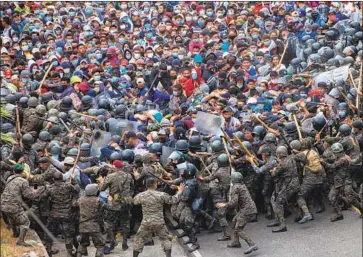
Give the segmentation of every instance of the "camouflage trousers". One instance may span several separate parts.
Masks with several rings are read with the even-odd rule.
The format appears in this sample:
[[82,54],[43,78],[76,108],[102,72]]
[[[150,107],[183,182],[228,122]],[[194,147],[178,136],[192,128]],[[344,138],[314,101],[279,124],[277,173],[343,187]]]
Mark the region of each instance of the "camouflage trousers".
[[137,252],[141,253],[143,250],[145,241],[151,237],[152,237],[153,233],[157,236],[158,236],[161,243],[162,249],[163,247],[164,252],[171,250],[172,244],[172,237],[168,232],[167,228],[165,224],[149,224],[141,223],[141,224],[135,237],[133,249]]
[[30,221],[26,213],[26,212],[23,211],[19,213],[11,213],[3,212],[6,216],[10,225],[14,226],[19,227],[20,230],[24,229],[28,230],[30,226]]
[[[320,195],[319,193],[315,194],[315,197],[320,196],[318,195],[322,196],[322,188],[323,184],[318,184],[306,183],[303,179],[303,182],[300,187],[298,194],[298,198],[297,201],[298,205],[302,211],[305,213],[303,214],[307,214],[308,210],[306,200],[309,194],[313,193],[315,191],[321,191]],[[319,202],[317,203],[322,205],[322,197],[319,198],[315,200],[317,200]]]
[[340,204],[341,202],[342,201],[349,205],[353,205],[358,208],[361,208],[361,203],[359,200],[359,195],[354,191],[352,186],[350,182],[341,186],[333,187],[331,189],[329,193],[329,200],[330,202],[337,214],[341,215],[342,208]]
[[[61,218],[49,216],[48,221],[47,227],[50,232],[54,235],[58,234],[57,233],[58,228],[61,227],[62,233],[65,240],[65,245],[67,250],[72,250],[73,248],[73,243],[76,236],[75,225],[72,218]],[[44,242],[45,240],[46,244],[50,245],[54,242],[53,241],[49,236],[46,232],[44,236]]]
[[243,239],[249,246],[254,245],[254,243],[252,240],[243,230],[245,227],[248,221],[254,218],[255,214],[249,214],[247,215],[240,211],[241,212],[238,212],[236,216],[235,215],[232,221],[234,231],[233,235],[234,239],[233,237],[234,242],[239,242],[239,238]]
[[81,238],[80,243],[78,247],[77,252],[82,254],[83,255],[87,255],[87,247],[90,246],[90,239],[91,237],[94,247],[95,245],[96,251],[95,257],[103,257],[103,249],[105,245],[104,240],[104,239],[101,232],[96,232],[92,233],[81,233]]
[[196,215],[191,208],[192,207],[186,206],[185,206],[181,213],[179,222],[184,229],[184,230],[189,231],[190,231],[193,229],[194,225],[194,220],[195,222]]
[[213,216],[217,218],[221,227],[227,227],[228,225],[227,219],[226,218],[227,208],[217,208],[219,209],[214,209]]
[[293,178],[288,183],[283,185],[283,186],[278,192],[274,191],[272,194],[271,200],[271,204],[274,212],[278,218],[284,217],[284,205],[286,205],[287,204],[289,199],[297,193],[299,189],[299,182],[298,178]]

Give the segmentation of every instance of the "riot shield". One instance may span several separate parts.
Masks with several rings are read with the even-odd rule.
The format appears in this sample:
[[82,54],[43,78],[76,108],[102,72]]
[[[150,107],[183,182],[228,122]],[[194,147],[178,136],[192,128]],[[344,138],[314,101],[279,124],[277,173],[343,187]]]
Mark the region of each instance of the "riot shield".
[[102,131],[100,131],[100,136],[96,139],[93,141],[91,149],[91,156],[98,157],[100,156],[101,152],[100,153],[101,148],[106,146],[110,141],[112,136],[110,132]]
[[196,119],[195,126],[199,132],[205,134],[219,136],[223,135],[221,129],[219,128],[224,127],[224,124],[225,120],[224,120],[223,116],[219,116],[212,114],[204,112],[198,111]]
[[160,158],[160,162],[164,167],[168,162],[168,158],[173,151],[175,151],[175,148],[164,146],[162,148],[162,154]]
[[302,122],[301,129],[304,135],[307,136],[314,136],[312,135],[316,134],[316,130],[314,128],[312,123],[313,119],[311,118],[309,118],[307,119]]
[[328,84],[331,82],[338,81],[336,80],[343,79],[345,82],[348,78],[349,74],[349,66],[351,65],[346,65],[341,67],[325,72],[321,73],[314,77],[314,81],[313,88],[316,89],[319,82],[324,82]]
[[112,136],[113,135],[117,135],[122,136],[122,134],[126,131],[132,131],[136,132],[137,130],[137,124],[136,122],[123,119],[117,119],[117,122],[110,122],[109,126],[109,130]]

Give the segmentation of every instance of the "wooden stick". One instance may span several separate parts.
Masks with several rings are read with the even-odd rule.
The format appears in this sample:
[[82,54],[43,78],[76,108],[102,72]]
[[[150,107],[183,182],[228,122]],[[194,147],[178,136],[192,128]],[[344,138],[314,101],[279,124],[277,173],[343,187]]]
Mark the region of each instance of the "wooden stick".
[[285,41],[287,41],[283,52],[281,56],[281,58],[279,62],[278,66],[279,68],[283,60],[284,56],[286,53],[289,43],[288,39]]
[[359,105],[360,97],[359,93],[363,92],[362,91],[362,84],[363,68],[363,61],[361,61],[360,72],[359,76],[359,80],[357,92],[356,104],[356,108],[359,109]]
[[204,162],[202,158],[198,155],[197,156],[199,160],[200,160],[203,165],[205,170],[207,171],[210,176],[211,174],[211,173]]
[[19,139],[19,144],[22,149],[23,147],[23,145],[21,135],[22,135],[20,125],[20,121],[19,108],[17,104],[16,107],[16,127]]
[[275,134],[280,134],[280,132],[276,130],[272,129],[257,116],[255,116],[257,115],[253,116],[265,129],[274,133]]
[[228,157],[230,168],[231,166],[231,172],[233,168],[232,167],[232,162],[230,154],[227,147],[226,140],[223,136],[222,138],[222,142],[224,146],[224,149]]
[[41,89],[43,84],[46,79],[46,78],[48,75],[53,66],[53,64],[49,64],[51,65],[48,67],[48,69],[44,75],[44,76],[39,86],[38,90],[38,94],[40,97],[41,93]]
[[[246,147],[243,143],[237,136],[238,135],[234,134],[233,135],[234,138],[244,151],[246,154],[247,155],[254,158],[255,157]],[[258,161],[255,159],[253,159],[253,162],[257,165],[258,165]]]
[[71,113],[77,114],[83,116],[87,118],[93,119],[97,121],[99,119],[96,117],[84,114],[79,112],[74,111]]
[[80,156],[80,150],[82,142],[85,136],[83,132],[83,134],[81,138],[79,143],[78,144],[77,150],[78,150],[74,165],[73,165],[72,169],[71,176],[74,174],[75,168],[79,160]]
[[301,141],[303,139],[299,124],[298,123],[296,116],[293,112],[292,114],[294,121],[295,124],[297,128],[299,139]]
[[352,74],[350,70],[349,69],[349,74],[352,84],[354,87],[354,88],[358,90],[358,89],[354,81],[353,75]]

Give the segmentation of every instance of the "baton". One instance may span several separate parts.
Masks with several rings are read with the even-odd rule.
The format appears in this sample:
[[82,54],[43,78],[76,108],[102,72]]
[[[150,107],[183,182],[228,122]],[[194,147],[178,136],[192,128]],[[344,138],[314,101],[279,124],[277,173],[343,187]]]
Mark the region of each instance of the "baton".
[[[246,154],[247,155],[254,158],[256,157],[250,152],[239,138],[238,138],[236,134],[233,134],[233,136],[234,138],[244,151]],[[257,165],[258,165],[258,161],[255,159],[253,159],[253,162]]]

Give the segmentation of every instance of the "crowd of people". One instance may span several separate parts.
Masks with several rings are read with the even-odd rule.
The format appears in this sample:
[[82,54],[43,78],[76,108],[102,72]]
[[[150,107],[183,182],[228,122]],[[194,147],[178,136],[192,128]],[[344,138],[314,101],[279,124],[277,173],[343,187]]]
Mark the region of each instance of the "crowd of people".
[[[1,61],[1,138],[1,214],[21,246],[29,245],[24,239],[29,228],[35,229],[43,242],[50,257],[58,253],[51,246],[58,235],[63,235],[68,256],[85,256],[91,239],[97,250],[96,257],[111,253],[117,245],[116,234],[121,233],[123,250],[127,251],[130,235],[134,233],[133,256],[137,257],[146,245],[153,244],[153,235],[157,235],[167,256],[171,257],[171,239],[164,220],[164,212],[169,212],[189,238],[190,252],[198,249],[197,233],[202,229],[220,232],[219,241],[233,240],[227,247],[241,248],[240,238],[248,244],[245,254],[258,250],[258,245],[243,231],[248,222],[256,222],[263,212],[275,233],[287,231],[285,218],[293,213],[297,222],[301,224],[314,220],[313,207],[318,214],[325,211],[324,203],[327,198],[336,213],[331,219],[332,223],[343,219],[343,210],[352,208],[359,213],[363,210],[363,169],[362,164],[363,134],[362,61],[363,55],[362,2],[334,2],[320,1],[298,2],[72,2],[3,2],[0,7]],[[234,234],[229,233],[229,222]]]

